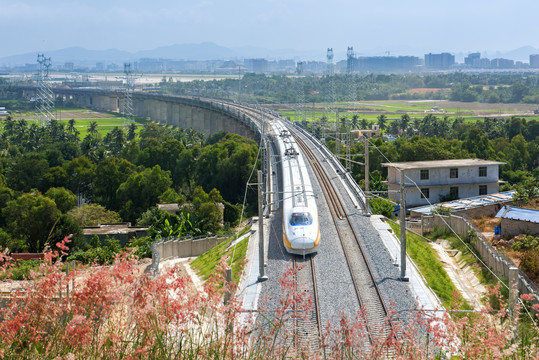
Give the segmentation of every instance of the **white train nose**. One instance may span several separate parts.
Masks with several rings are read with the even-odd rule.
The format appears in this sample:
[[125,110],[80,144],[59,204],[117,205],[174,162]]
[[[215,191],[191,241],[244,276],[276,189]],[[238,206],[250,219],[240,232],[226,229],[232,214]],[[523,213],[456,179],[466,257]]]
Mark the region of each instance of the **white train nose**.
[[315,246],[314,239],[305,237],[296,237],[298,238],[294,238],[292,242],[291,240],[291,245],[292,249],[297,250],[302,250],[311,249]]

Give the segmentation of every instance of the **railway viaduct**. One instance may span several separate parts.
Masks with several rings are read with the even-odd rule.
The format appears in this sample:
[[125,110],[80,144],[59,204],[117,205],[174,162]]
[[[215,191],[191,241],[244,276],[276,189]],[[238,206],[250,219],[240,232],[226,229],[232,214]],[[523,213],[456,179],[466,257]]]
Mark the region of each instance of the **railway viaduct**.
[[[244,111],[240,111],[234,104],[203,98],[166,95],[134,92],[132,95],[134,116],[148,118],[161,124],[194,129],[201,131],[208,135],[221,131],[225,131],[237,134],[257,140],[260,138],[261,126],[259,121]],[[121,113],[125,105],[125,92],[113,90],[95,89],[79,89],[53,88],[54,95],[75,103],[79,107],[114,113]],[[27,98],[36,97],[37,88],[28,88],[23,91],[23,96]]]

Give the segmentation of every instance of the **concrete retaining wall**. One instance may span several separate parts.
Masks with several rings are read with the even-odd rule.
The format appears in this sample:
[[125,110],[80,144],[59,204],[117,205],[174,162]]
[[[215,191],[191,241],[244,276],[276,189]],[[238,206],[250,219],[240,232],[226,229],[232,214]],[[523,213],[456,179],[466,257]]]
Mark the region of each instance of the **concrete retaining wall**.
[[157,241],[152,248],[153,257],[155,258],[156,254],[154,253],[158,252],[160,261],[170,258],[178,258],[199,256],[212,248],[224,240],[226,238],[208,237],[209,238],[193,239],[185,239],[171,238],[164,241]]

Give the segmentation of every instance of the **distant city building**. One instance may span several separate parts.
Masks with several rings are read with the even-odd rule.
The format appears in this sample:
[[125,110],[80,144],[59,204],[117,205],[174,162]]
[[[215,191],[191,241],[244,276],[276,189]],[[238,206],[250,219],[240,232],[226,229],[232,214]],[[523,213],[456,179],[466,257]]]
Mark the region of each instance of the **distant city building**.
[[381,56],[379,57],[359,57],[352,60],[353,64],[350,66],[356,72],[361,72],[365,71],[374,72],[406,72],[414,70],[421,64],[421,60],[417,57],[413,56]]
[[72,62],[66,62],[64,65],[64,70],[70,72],[74,70],[74,63]]
[[432,69],[448,69],[455,64],[455,56],[449,53],[434,54],[430,53],[424,55],[425,61],[425,67]]
[[477,60],[478,60],[482,57],[481,56],[479,52],[475,53],[472,53],[467,56],[464,60],[465,65],[472,66],[474,65],[474,61]]
[[515,64],[514,65],[514,60],[500,58],[496,58],[491,60],[491,64],[490,68],[495,69],[509,69],[514,68]]
[[244,63],[249,72],[260,73],[264,73],[268,72],[268,60],[261,58],[257,58],[259,59],[245,59]]
[[531,69],[532,68],[539,68],[539,54],[533,54],[529,56],[529,61]]
[[101,62],[97,62],[96,65],[96,71],[105,71],[106,67],[105,68],[105,63]]
[[326,70],[327,66],[327,62],[317,61],[304,61],[302,67],[303,74],[323,74]]

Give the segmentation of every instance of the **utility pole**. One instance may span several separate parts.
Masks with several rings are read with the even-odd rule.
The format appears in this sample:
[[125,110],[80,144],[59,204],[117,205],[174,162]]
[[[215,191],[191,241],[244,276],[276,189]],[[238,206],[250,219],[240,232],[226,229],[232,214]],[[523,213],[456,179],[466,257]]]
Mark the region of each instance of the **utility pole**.
[[259,272],[258,281],[261,282],[266,280],[269,278],[265,275],[264,264],[264,242],[263,229],[264,231],[263,224],[263,213],[262,190],[262,185],[263,187],[262,178],[262,171],[258,169],[258,204],[259,212],[258,210],[259,220],[259,230],[258,228],[259,236]]
[[340,142],[339,115],[339,111],[340,110],[336,109],[336,122],[335,141],[335,153],[338,158],[340,155]]
[[267,185],[266,187],[267,195],[268,215],[270,215],[272,210],[272,180],[271,159],[271,154],[270,141],[266,139],[266,158],[267,162],[266,166],[267,172],[266,181]]
[[404,169],[400,169],[400,208],[399,212],[400,216],[400,230],[401,252],[401,270],[400,281],[410,281],[406,275],[406,223],[405,225],[406,217],[405,190],[405,176]]
[[365,139],[365,188],[365,195],[368,199],[369,195],[369,183],[370,179],[369,168],[369,157],[368,138],[366,134],[364,135]]

